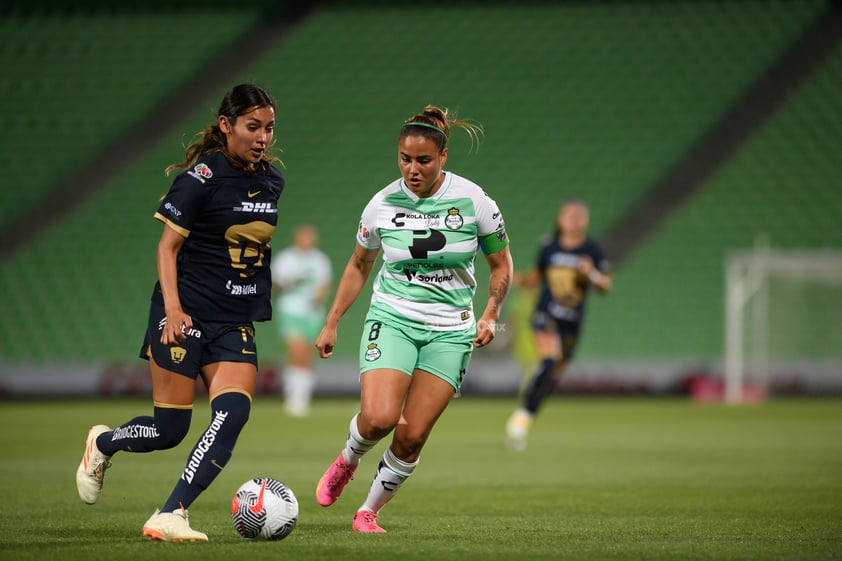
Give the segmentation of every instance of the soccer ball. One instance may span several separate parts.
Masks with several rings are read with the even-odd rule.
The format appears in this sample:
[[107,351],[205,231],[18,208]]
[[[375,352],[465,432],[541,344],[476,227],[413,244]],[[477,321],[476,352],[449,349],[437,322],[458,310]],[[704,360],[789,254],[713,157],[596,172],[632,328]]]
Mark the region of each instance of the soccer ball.
[[278,480],[263,477],[250,480],[241,485],[234,495],[231,508],[231,515],[234,528],[243,538],[275,540],[283,539],[292,532],[297,522],[299,507],[297,500],[291,489]]

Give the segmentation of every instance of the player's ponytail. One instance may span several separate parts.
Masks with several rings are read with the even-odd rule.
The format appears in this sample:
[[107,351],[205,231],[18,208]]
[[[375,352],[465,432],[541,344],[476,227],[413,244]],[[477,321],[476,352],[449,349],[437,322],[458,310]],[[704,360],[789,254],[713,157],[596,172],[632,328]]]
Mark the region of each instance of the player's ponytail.
[[436,143],[440,152],[442,152],[451,136],[451,128],[456,127],[465,130],[471,141],[472,146],[478,146],[484,132],[481,124],[455,118],[450,116],[447,108],[444,109],[428,104],[422,112],[406,119],[401,129],[399,140],[411,135],[420,135]]

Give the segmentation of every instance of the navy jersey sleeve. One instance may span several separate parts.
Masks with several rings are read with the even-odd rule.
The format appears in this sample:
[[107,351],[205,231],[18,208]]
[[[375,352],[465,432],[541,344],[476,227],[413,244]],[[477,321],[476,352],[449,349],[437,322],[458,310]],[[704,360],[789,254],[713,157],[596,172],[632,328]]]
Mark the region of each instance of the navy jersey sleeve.
[[599,244],[593,242],[592,246],[591,257],[595,266],[601,273],[610,274],[612,268],[610,260],[606,256]]
[[172,228],[184,237],[188,237],[192,231],[194,223],[201,213],[206,192],[204,185],[196,178],[197,172],[186,172],[177,176],[154,216]]

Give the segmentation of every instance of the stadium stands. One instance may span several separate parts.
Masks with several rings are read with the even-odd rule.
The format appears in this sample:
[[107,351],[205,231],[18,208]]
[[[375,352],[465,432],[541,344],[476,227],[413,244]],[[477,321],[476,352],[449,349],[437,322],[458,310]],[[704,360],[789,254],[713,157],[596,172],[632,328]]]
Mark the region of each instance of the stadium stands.
[[114,145],[121,132],[151,110],[164,95],[180,85],[201,65],[253,24],[258,12],[241,11],[232,13],[217,11],[168,14],[149,13],[43,14],[6,16],[0,19],[0,31],[4,38],[0,51],[0,63],[5,71],[0,90],[5,109],[0,116],[3,129],[2,152],[8,160],[4,189],[0,190],[0,229],[20,212],[30,210],[60,182],[94,157],[107,150],[132,150],[129,146]]
[[[842,161],[837,157],[842,149],[842,101],[836,93],[842,81],[842,51],[838,51],[749,144],[688,206],[671,218],[659,236],[630,259],[617,275],[616,291],[609,304],[594,306],[586,349],[589,356],[636,358],[693,357],[706,362],[720,358],[723,351],[724,256],[729,249],[753,247],[757,235],[766,235],[773,247],[784,249],[842,247],[842,229],[838,218],[842,215]],[[838,319],[842,302],[829,302],[807,297],[801,305],[806,307],[799,316],[786,318],[788,338],[800,337],[797,321],[818,321],[832,313],[836,319],[823,325],[837,325],[836,336],[802,340],[801,352],[824,355],[836,344],[833,355],[837,357],[841,325]]]
[[[530,267],[539,237],[551,229],[558,200],[574,194],[591,202],[594,235],[616,220],[653,181],[797,35],[824,5],[817,2],[667,3],[574,3],[411,8],[326,6],[314,12],[253,68],[230,81],[257,81],[275,94],[279,106],[277,136],[289,185],[282,199],[275,248],[288,244],[293,225],[310,221],[321,228],[323,245],[339,273],[349,255],[360,210],[373,192],[397,176],[394,145],[402,119],[429,103],[447,106],[484,124],[487,136],[477,151],[458,133],[452,142],[448,168],[480,183],[495,197],[506,215],[517,269]],[[154,277],[154,249],[161,227],[150,217],[169,182],[160,171],[179,157],[183,138],[202,128],[213,108],[199,107],[175,134],[78,210],[0,266],[1,297],[0,361],[81,362],[96,360],[130,361],[137,351]],[[731,235],[719,206],[758,192],[751,182],[777,177],[786,186],[803,181],[797,158],[782,159],[792,134],[802,134],[805,142],[838,142],[838,131],[826,122],[824,138],[796,125],[806,112],[815,121],[833,104],[834,90],[820,80],[839,80],[838,72],[810,84],[812,97],[787,110],[798,111],[776,136],[753,143],[770,167],[788,165],[789,176],[767,171],[747,154],[719,177],[704,194],[617,275],[617,292],[603,302],[593,302],[582,358],[708,356],[717,351],[721,292],[721,251],[734,241],[717,237],[718,245],[701,249],[700,233]],[[137,115],[220,47],[253,20],[208,12],[199,22],[167,15],[101,38],[83,31],[102,24],[98,17],[76,21],[90,47],[73,47],[87,64],[89,52],[120,51],[118,35],[131,47],[144,29],[166,29],[184,41],[184,46],[159,47],[162,59],[114,57],[117,62],[77,81],[55,81],[71,93],[61,98],[82,122],[96,107],[73,101],[73,95],[108,103],[103,113],[112,114],[116,98],[126,119],[91,125],[101,136],[72,144],[77,151],[38,180],[44,194],[71,163],[102,150]],[[353,357],[364,305],[359,305],[348,315],[337,355]],[[792,201],[771,188],[757,199],[767,201],[772,215],[787,219]],[[258,338],[265,361],[279,358],[279,348],[268,325]],[[33,59],[64,60],[41,50],[47,34],[24,39]],[[811,179],[826,203],[839,201],[819,188],[828,177],[818,169]],[[32,104],[61,118],[63,105]],[[738,244],[754,228],[734,231]],[[63,137],[50,152],[62,151],[70,141]],[[124,74],[103,86],[101,75]],[[215,28],[213,41],[196,28]],[[67,40],[75,45],[82,38],[68,34]],[[701,251],[688,260],[687,248]],[[685,308],[701,315],[674,313]],[[179,48],[177,59],[165,54]],[[70,120],[69,135],[79,126]]]

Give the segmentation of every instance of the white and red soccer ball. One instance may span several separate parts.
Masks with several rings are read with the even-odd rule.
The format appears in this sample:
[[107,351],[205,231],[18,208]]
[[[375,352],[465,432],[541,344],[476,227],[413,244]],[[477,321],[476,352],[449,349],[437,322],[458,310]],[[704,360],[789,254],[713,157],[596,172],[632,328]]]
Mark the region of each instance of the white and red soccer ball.
[[232,523],[235,529],[245,539],[255,539],[278,540],[288,536],[296,526],[299,509],[298,501],[292,491],[280,481],[270,478],[255,478],[242,484],[234,495],[231,508]]

